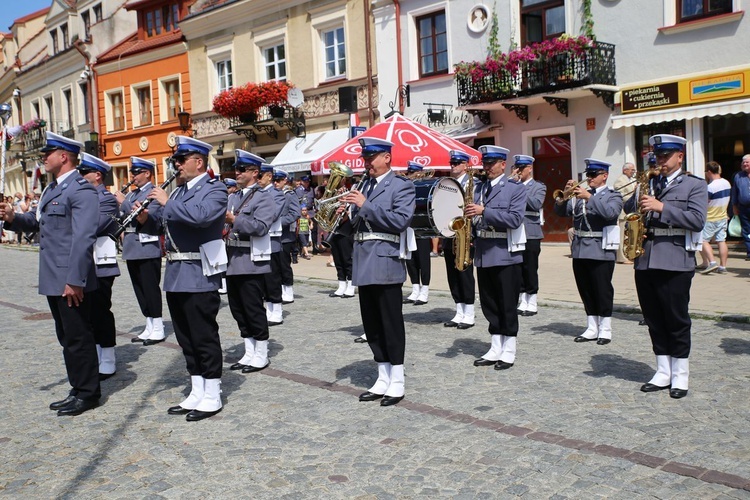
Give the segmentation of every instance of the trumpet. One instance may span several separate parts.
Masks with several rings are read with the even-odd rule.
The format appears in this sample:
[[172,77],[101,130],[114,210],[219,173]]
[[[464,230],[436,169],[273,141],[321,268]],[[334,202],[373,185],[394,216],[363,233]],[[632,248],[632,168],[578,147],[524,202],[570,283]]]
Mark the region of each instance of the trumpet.
[[520,173],[523,167],[518,167],[515,166],[511,168],[511,173],[509,177],[512,181],[513,180],[517,182],[520,182]]
[[588,182],[588,179],[583,179],[581,181],[566,189],[558,189],[553,192],[553,198],[555,202],[559,204],[569,200],[575,196],[575,192],[576,188],[581,187],[583,184]]

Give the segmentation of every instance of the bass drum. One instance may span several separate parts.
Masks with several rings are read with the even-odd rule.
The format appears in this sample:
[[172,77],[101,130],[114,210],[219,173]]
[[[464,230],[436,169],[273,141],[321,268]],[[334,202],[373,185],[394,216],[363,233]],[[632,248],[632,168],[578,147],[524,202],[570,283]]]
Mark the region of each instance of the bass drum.
[[455,232],[450,227],[451,222],[454,218],[463,216],[464,194],[459,182],[449,177],[439,177],[414,181],[416,192],[416,207],[411,226],[415,233],[415,238],[425,238],[442,237],[451,238],[455,236]]

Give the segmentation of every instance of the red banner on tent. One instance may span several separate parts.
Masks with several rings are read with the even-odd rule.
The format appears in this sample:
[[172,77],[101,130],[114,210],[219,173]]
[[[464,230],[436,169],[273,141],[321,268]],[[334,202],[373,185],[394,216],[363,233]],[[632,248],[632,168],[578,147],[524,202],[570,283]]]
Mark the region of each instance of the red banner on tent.
[[469,165],[474,166],[481,166],[481,156],[478,151],[462,143],[428,127],[396,114],[330,152],[311,164],[311,171],[313,175],[325,175],[329,174],[328,163],[334,161],[342,163],[349,167],[356,173],[362,173],[364,169],[364,160],[360,157],[361,149],[358,139],[362,137],[373,137],[387,140],[394,143],[391,166],[396,170],[405,169],[408,161],[413,161],[421,164],[426,168],[437,170],[449,170],[449,152],[454,149],[467,153],[470,157]]

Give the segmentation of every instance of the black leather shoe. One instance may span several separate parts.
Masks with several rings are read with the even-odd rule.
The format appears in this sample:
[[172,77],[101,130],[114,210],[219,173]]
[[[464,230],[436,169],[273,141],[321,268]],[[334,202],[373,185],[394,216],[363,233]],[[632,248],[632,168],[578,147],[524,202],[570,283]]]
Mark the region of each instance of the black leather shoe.
[[413,300],[406,298],[407,299],[403,299],[402,302],[404,304],[410,304],[408,303],[414,304],[415,302],[415,300]]
[[477,367],[482,366],[491,366],[497,363],[497,361],[487,360],[483,358],[479,358],[474,360],[473,365]]
[[456,327],[460,324],[451,320],[450,321],[444,322],[444,327]]
[[[415,300],[413,304],[413,305],[417,306],[422,305],[424,305],[428,303],[427,301]],[[394,404],[396,403],[392,403],[390,404]]]
[[106,380],[114,376],[116,373],[107,374],[99,373],[99,380],[102,381]]
[[179,406],[174,406],[169,408],[167,412],[170,415],[183,415],[187,414],[192,410],[184,408],[178,405]]
[[367,339],[360,337],[358,337],[354,339],[355,344],[356,343],[366,343],[368,342]]
[[186,416],[186,421],[199,421],[213,416],[220,412],[221,408],[215,411],[209,412],[205,412],[197,410],[193,410],[189,412]]
[[663,390],[672,388],[671,387],[671,385],[663,386],[658,386],[650,383],[646,383],[641,386],[640,390],[647,393],[650,392],[654,392]]
[[160,339],[147,339],[143,341],[143,345],[145,346],[149,346],[157,344],[165,341],[166,339],[167,338],[164,338]]
[[75,398],[74,396],[70,395],[68,397],[63,400],[54,402],[49,405],[50,410],[56,411],[70,404]]
[[399,397],[384,396],[380,403],[380,406],[386,407],[387,406],[395,405],[405,398],[403,396]]
[[521,316],[523,316],[526,311],[519,309],[517,309],[517,314]]
[[671,388],[669,394],[671,398],[678,399],[685,397],[689,391],[686,389]]
[[247,366],[246,367],[242,369],[242,373],[251,373],[260,371],[264,369],[270,365],[269,361],[265,366],[261,367]]
[[242,364],[238,362],[230,366],[230,370],[241,370],[249,366],[249,365]]
[[57,413],[58,416],[76,416],[99,406],[99,400],[92,401],[88,401],[80,399],[74,397],[72,401],[67,405],[59,409]]
[[508,369],[514,365],[514,363],[509,363],[502,361],[497,361],[497,362],[494,367],[495,370],[503,370]]
[[460,323],[457,325],[457,329],[462,330],[468,329],[473,327],[474,325],[475,324]]
[[268,326],[277,326],[283,324],[283,321],[275,322],[277,321],[268,321]]
[[640,325],[638,326],[642,326],[646,325],[646,323],[645,319],[641,319],[638,324]]
[[137,343],[145,341],[136,336],[137,337],[131,338],[131,343]]
[[605,345],[610,343],[612,339],[600,338],[596,341],[597,345]]
[[294,300],[290,300],[292,301],[282,301],[282,304],[285,305],[294,303]]
[[521,313],[520,314],[520,315],[526,317],[530,317],[535,315],[538,313],[535,311],[525,311]]
[[595,341],[599,340],[596,338],[587,338],[582,336],[578,336],[574,338],[574,342],[579,343],[586,342]]
[[342,298],[353,298],[354,296],[355,295],[351,295],[345,294],[340,297]]
[[334,298],[340,298],[344,295],[336,294],[335,292],[331,292],[330,294],[329,292],[329,297]]
[[361,394],[360,393],[359,400],[361,402],[366,402],[375,401],[384,397],[382,394],[376,394],[368,391]]

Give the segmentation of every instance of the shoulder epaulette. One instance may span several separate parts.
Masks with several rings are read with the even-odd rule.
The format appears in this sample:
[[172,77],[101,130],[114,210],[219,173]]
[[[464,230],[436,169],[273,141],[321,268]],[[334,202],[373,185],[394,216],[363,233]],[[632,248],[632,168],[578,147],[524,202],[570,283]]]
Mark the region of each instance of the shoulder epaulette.
[[216,178],[212,178],[208,180],[207,183],[212,184],[216,183],[217,181],[218,183],[218,179]]
[[87,180],[83,178],[79,178],[78,180],[77,178],[77,183],[80,185],[89,184]]

